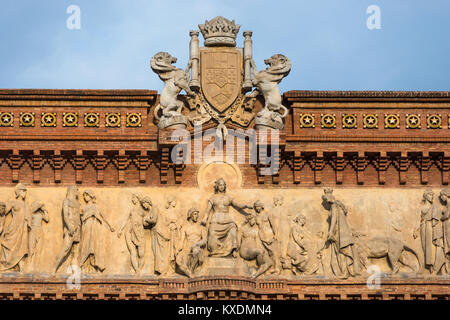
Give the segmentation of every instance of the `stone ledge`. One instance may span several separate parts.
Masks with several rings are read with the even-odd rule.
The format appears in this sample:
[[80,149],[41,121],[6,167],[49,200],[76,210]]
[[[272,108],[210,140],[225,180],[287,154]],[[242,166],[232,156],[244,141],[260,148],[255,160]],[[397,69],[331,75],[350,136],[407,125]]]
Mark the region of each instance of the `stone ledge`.
[[289,101],[294,102],[318,100],[325,100],[342,101],[346,100],[363,101],[378,101],[382,100],[389,101],[397,101],[399,100],[403,102],[412,101],[427,101],[431,99],[450,101],[450,91],[331,91],[323,90],[325,91],[311,90],[292,90],[284,93],[283,97]]
[[341,300],[425,300],[450,299],[450,277],[444,277],[429,279],[424,278],[406,279],[396,278],[382,279],[380,289],[368,289],[365,278],[341,280],[320,279],[316,278],[296,280],[282,279],[260,279],[256,280],[246,277],[226,276],[228,277],[201,277],[193,279],[178,278],[166,279],[151,278],[143,279],[134,279],[130,277],[88,278],[82,278],[80,290],[66,288],[66,278],[61,277],[41,279],[28,277],[13,278],[9,279],[4,277],[0,278],[0,300],[91,300],[118,299],[122,300],[137,299],[141,300],[154,299],[246,299],[267,300],[274,299],[283,300],[287,299],[304,300],[328,300],[332,299]]

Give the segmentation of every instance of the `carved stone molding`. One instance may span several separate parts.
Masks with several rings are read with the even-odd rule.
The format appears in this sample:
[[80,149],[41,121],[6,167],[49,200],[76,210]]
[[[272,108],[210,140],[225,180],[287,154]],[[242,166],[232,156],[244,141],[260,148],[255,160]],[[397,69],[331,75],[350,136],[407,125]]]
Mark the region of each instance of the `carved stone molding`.
[[[316,279],[297,281],[277,281],[257,280],[239,277],[208,277],[208,278],[172,280],[168,279],[136,281],[128,278],[111,279],[104,279],[100,285],[96,279],[83,279],[83,285],[80,290],[67,289],[66,278],[50,280],[46,283],[25,278],[4,281],[0,280],[0,300],[137,300],[184,299],[194,300],[217,299],[250,300],[446,300],[450,299],[450,294],[446,290],[447,280],[434,281],[431,285],[426,281],[419,279],[406,282],[400,279],[383,279],[383,291],[367,288],[366,279],[327,281]],[[18,285],[29,288],[25,290],[13,290],[12,288]],[[352,288],[344,291],[342,287]]]

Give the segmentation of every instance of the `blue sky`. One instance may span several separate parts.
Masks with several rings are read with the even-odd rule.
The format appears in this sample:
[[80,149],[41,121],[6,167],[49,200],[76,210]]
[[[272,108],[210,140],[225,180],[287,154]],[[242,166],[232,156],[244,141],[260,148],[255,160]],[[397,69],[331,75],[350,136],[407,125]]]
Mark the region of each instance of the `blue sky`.
[[[195,0],[191,1],[133,0],[2,0],[0,14],[0,35],[1,39],[0,62],[0,88],[77,88],[100,89],[162,89],[162,83],[149,67],[149,60],[157,51],[167,51],[178,58],[177,66],[184,69],[188,60],[189,30],[198,29],[197,25],[220,15],[236,21],[241,27],[237,46],[242,46],[244,30],[253,30],[254,59],[260,69],[264,67],[263,60],[275,53],[283,53],[294,63],[291,73],[280,85],[281,91],[296,90],[450,90],[450,0],[315,0],[277,1],[251,0],[229,1]],[[381,10],[381,30],[370,30],[365,26],[368,15],[365,11],[369,5],[378,5]],[[67,7],[73,4],[81,7],[81,30],[66,29]]]

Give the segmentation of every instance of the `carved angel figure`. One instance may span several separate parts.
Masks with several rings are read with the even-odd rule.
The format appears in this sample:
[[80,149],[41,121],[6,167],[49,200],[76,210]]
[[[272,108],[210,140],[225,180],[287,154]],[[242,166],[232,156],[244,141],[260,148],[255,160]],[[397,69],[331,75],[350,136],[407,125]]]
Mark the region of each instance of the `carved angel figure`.
[[256,65],[253,59],[251,61],[253,77],[252,81],[255,89],[248,97],[255,97],[261,94],[263,95],[265,102],[263,109],[258,113],[255,122],[256,127],[261,126],[277,129],[282,129],[284,126],[283,120],[286,116],[288,111],[286,107],[282,105],[282,98],[278,86],[282,79],[288,75],[291,69],[291,62],[287,57],[281,54],[274,54],[271,58],[264,60],[265,64],[269,66],[265,70],[259,71],[257,70]]
[[[177,99],[177,97],[181,90],[185,90],[188,95],[195,96],[195,94],[189,87],[189,76],[188,72],[191,66],[191,61],[185,70],[179,69],[171,64],[176,63],[177,59],[166,52],[159,52],[152,57],[150,64],[152,69],[159,77],[165,83],[161,93],[159,102],[154,111],[155,118],[159,121],[158,125],[161,129],[170,125],[170,117],[182,116],[181,112],[184,106],[183,102]],[[161,110],[162,116],[159,113]]]

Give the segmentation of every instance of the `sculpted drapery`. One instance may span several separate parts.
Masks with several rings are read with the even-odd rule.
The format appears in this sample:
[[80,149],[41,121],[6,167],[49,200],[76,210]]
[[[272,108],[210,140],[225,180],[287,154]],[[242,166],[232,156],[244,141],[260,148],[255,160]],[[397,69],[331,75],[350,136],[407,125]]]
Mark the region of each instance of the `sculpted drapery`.
[[202,222],[203,225],[207,225],[208,230],[207,241],[207,247],[210,256],[223,257],[232,256],[236,257],[237,255],[238,244],[237,233],[237,225],[229,211],[231,206],[239,211],[248,208],[253,208],[253,206],[246,205],[242,205],[238,203],[226,194],[226,181],[221,178],[216,180],[214,188],[215,193],[208,201],[205,218]]
[[176,208],[177,203],[174,197],[170,196],[167,200],[165,211],[156,213],[154,219],[156,219],[156,224],[153,230],[153,239],[152,239],[154,255],[154,270],[156,274],[167,275],[175,271],[175,260],[177,252],[181,249],[177,245],[181,237],[180,222],[179,224]]
[[419,228],[415,230],[414,235],[415,239],[417,236],[417,231],[420,231],[420,238],[422,247],[424,254],[424,267],[430,271],[430,273],[435,273],[439,272],[445,263],[444,250],[443,229],[441,220],[442,216],[442,210],[439,204],[434,201],[434,192],[428,189],[423,193],[422,205],[420,212],[420,224]]
[[10,201],[6,204],[5,215],[10,214],[12,216],[11,220],[4,230],[2,237],[1,248],[1,261],[4,270],[5,270],[18,266],[22,272],[24,259],[29,255],[28,231],[31,221],[31,208],[25,201],[27,190],[23,184],[18,184],[15,189],[15,193],[16,199]]
[[[402,266],[416,272],[421,269],[421,260],[416,263],[407,258],[408,252],[420,260],[413,247],[394,237],[377,236],[362,241],[363,234],[353,231],[348,223],[346,206],[332,195],[332,190],[326,187],[321,203],[328,212],[328,230],[326,243],[313,238],[305,225],[306,217],[300,214],[284,227],[289,229],[286,256],[282,256],[277,235],[282,235],[275,229],[281,229],[281,220],[277,221],[279,210],[266,210],[261,200],[256,200],[252,206],[240,205],[230,196],[226,194],[226,182],[219,178],[215,183],[215,194],[208,199],[207,214],[201,224],[197,223],[200,211],[193,206],[188,212],[186,221],[182,222],[175,198],[169,196],[163,214],[158,214],[149,197],[132,196],[132,205],[119,233],[125,230],[125,241],[129,250],[133,269],[137,275],[144,265],[145,245],[145,227],[153,227],[153,249],[154,271],[160,275],[171,275],[175,272],[189,277],[194,276],[208,258],[205,254],[215,258],[231,258],[225,260],[215,259],[213,263],[233,263],[238,252],[245,261],[256,260],[257,272],[244,271],[255,277],[267,272],[287,274],[287,269],[294,274],[318,274],[324,248],[329,248],[329,265],[333,274],[339,277],[355,276],[361,273],[360,266],[367,267],[367,259],[387,257],[393,273],[398,273]],[[93,192],[89,189],[82,192],[85,204],[81,206],[78,201],[78,187],[70,186],[62,205],[64,245],[55,262],[56,271],[70,253],[81,253],[81,267],[87,262],[98,271],[103,272],[106,267],[106,256],[110,247],[104,244],[101,226],[107,225],[112,233],[114,230],[105,218]],[[2,235],[1,254],[3,270],[15,268],[23,272],[23,266],[32,265],[34,271],[40,267],[32,262],[32,253],[36,254],[43,238],[42,222],[50,220],[44,202],[35,200],[30,208],[25,200],[26,188],[20,184],[15,188],[16,198],[6,204],[0,203],[0,218]],[[442,189],[437,200],[431,190],[425,191],[420,209],[420,224],[415,230],[414,235],[424,252],[425,268],[433,274],[447,273],[450,254],[450,215],[450,190]],[[230,209],[230,205],[246,217],[246,223],[238,226]],[[250,208],[254,213],[243,211]],[[216,266],[212,263],[207,270]],[[12,215],[5,220],[5,215]],[[80,248],[75,247],[80,241]],[[249,263],[249,271],[253,266]]]
[[109,228],[112,233],[114,230],[105,218],[97,204],[95,202],[95,196],[91,190],[87,190],[82,194],[86,203],[81,208],[82,231],[81,248],[81,259],[80,264],[81,266],[91,257],[90,263],[92,267],[99,271],[103,271],[105,268],[105,256],[104,247],[100,240],[102,238],[101,233],[102,224],[105,223]]
[[[347,210],[342,202],[341,202],[332,195],[333,189],[326,188],[322,197],[324,204],[329,211],[329,225],[327,238],[327,242],[330,246],[331,250],[330,260],[331,268],[334,274],[339,277],[347,277],[351,275],[356,275],[360,273],[359,265],[360,263],[358,254],[355,245],[355,240],[352,234],[352,232],[347,221]],[[352,264],[354,268],[350,268]]]

